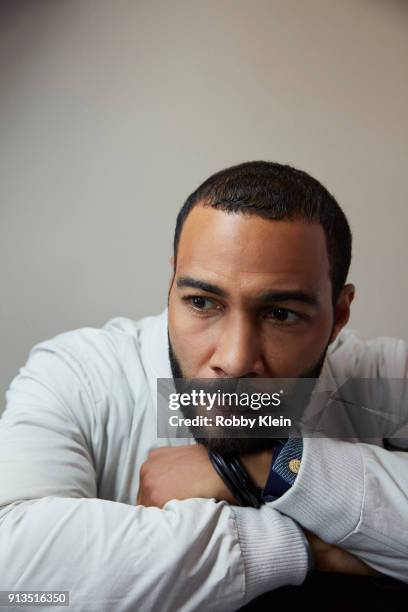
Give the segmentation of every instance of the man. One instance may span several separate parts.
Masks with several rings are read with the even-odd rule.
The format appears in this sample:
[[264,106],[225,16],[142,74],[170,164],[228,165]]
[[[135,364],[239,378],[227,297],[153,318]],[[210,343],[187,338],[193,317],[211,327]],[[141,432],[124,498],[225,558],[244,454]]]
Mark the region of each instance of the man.
[[[168,312],[136,322],[123,318],[112,319],[101,329],[85,328],[62,334],[35,346],[7,392],[7,406],[0,423],[0,590],[69,590],[72,609],[89,611],[154,610],[236,610],[264,592],[304,582],[311,565],[310,553],[321,570],[359,574],[382,574],[408,583],[408,456],[402,451],[385,450],[382,439],[373,444],[321,438],[290,441],[279,448],[254,448],[241,454],[242,463],[265,497],[260,508],[240,507],[211,464],[206,447],[190,439],[158,439],[156,427],[156,378],[287,378],[326,374],[343,377],[407,377],[408,351],[405,342],[386,338],[365,342],[345,327],[356,288],[346,282],[351,256],[351,234],[343,212],[325,188],[305,173],[276,163],[250,162],[219,172],[200,186],[187,200],[177,219]],[[294,452],[296,469],[287,469]]]

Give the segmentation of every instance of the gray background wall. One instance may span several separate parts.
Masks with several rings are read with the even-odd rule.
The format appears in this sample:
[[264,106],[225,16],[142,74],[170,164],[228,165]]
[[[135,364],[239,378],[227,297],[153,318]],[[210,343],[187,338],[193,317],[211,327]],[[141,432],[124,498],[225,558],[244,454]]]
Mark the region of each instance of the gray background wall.
[[87,325],[99,326],[115,315],[135,317],[159,312],[165,304],[175,214],[186,196],[211,172],[240,161],[262,158],[290,163],[311,172],[329,187],[345,209],[354,231],[355,249],[350,279],[358,286],[351,324],[365,336],[394,335],[408,339],[408,288],[406,280],[408,209],[407,167],[408,149],[408,3],[395,0],[187,0],[84,0],[12,1],[0,3],[0,412],[6,388],[34,344],[59,332]]

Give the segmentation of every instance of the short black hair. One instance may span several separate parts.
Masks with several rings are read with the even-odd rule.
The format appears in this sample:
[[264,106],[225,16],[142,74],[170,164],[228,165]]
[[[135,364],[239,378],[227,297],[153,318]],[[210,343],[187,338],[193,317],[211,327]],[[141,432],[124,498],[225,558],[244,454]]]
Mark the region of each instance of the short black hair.
[[174,239],[174,257],[176,261],[179,241],[183,225],[190,211],[198,204],[222,210],[228,213],[254,214],[272,220],[301,220],[322,225],[325,232],[332,286],[332,296],[334,305],[346,281],[351,261],[352,235],[346,216],[335,199],[320,182],[305,172],[290,166],[268,161],[250,161],[221,170],[208,178],[187,198],[177,217]]

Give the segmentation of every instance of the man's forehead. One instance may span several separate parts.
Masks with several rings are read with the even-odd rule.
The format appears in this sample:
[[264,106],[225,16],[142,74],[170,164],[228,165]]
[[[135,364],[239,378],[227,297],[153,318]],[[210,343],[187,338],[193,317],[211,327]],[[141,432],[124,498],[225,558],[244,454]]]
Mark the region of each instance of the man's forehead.
[[177,275],[196,276],[203,273],[225,281],[232,280],[250,285],[259,286],[265,283],[278,285],[297,284],[301,281],[314,284],[318,278],[329,279],[329,265],[324,231],[320,225],[308,223],[300,220],[286,221],[275,221],[252,215],[245,215],[241,213],[227,213],[207,207],[197,206],[187,218],[181,234],[177,258]]

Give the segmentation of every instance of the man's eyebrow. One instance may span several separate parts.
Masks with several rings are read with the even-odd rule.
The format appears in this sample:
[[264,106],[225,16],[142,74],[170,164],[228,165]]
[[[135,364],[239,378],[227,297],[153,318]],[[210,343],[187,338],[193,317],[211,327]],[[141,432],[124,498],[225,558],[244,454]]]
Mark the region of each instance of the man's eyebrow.
[[[265,304],[290,301],[297,301],[316,307],[320,304],[315,294],[307,292],[303,290],[267,290],[256,296],[255,300]],[[193,288],[212,293],[221,297],[228,297],[228,293],[216,285],[211,283],[190,277],[180,277],[177,281],[177,287],[182,288]]]
[[180,277],[177,281],[177,287],[181,288],[185,287],[199,289],[207,292],[212,293],[221,297],[227,297],[227,293],[222,289],[216,285],[197,279],[190,277]]
[[319,307],[319,301],[316,295],[302,290],[269,290],[261,293],[257,298],[260,302],[265,303],[293,301],[301,302],[315,307]]

